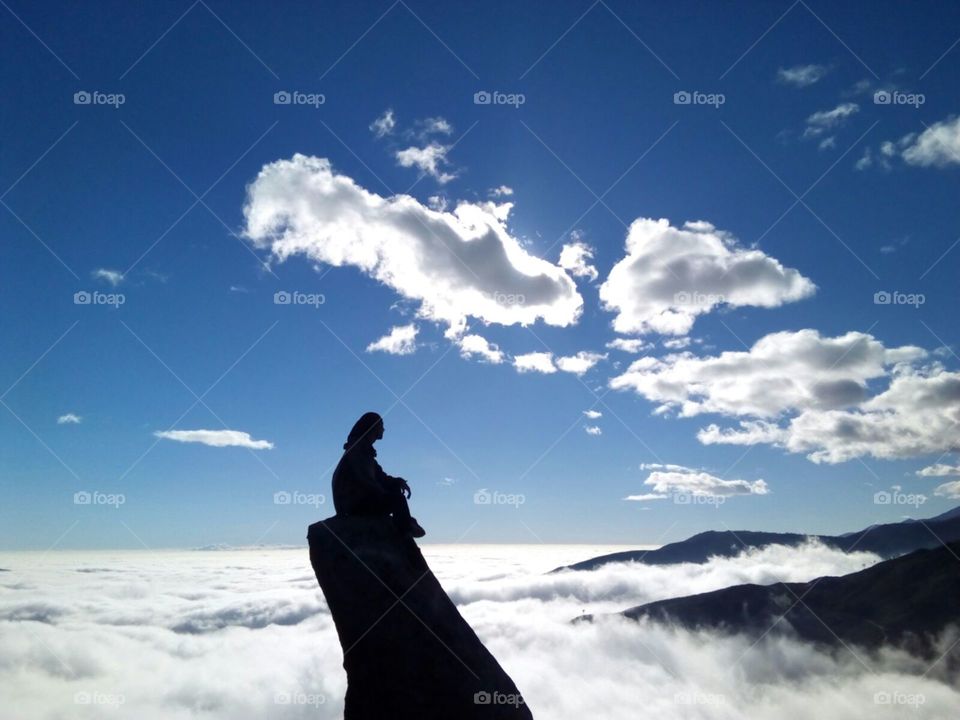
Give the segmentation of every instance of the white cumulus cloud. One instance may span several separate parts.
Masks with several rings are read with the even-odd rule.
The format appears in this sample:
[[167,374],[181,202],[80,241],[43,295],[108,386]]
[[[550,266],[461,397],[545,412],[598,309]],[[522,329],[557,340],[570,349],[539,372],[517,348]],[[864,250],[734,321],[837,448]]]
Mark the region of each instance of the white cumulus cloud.
[[596,268],[591,264],[594,254],[594,248],[582,241],[575,241],[562,246],[558,264],[567,270],[575,277],[585,277],[592,282],[598,278],[599,274]]
[[402,355],[413,354],[416,349],[416,337],[420,329],[413,323],[406,325],[393,327],[388,334],[369,344],[366,349],[367,352],[384,352],[389,354]]
[[67,413],[62,415],[57,418],[57,424],[80,424],[82,421],[82,417],[74,413]]
[[919,476],[924,477],[933,477],[960,476],[960,466],[955,466],[939,463],[923,468],[915,473]]
[[554,365],[552,352],[533,352],[525,354],[518,355],[513,358],[513,364],[517,371],[522,373],[531,372],[537,372],[547,374],[555,373],[558,368]]
[[740,419],[736,427],[723,427],[715,423],[701,429],[697,436],[703,444],[772,444],[793,453],[803,453],[814,462],[838,463],[865,456],[887,459],[915,457],[933,453],[956,452],[960,446],[960,373],[947,371],[940,363],[927,363],[928,353],[912,345],[890,348],[869,334],[854,332],[831,338],[809,330],[773,333],[758,340],[748,351],[731,351],[707,358],[684,353],[661,358],[641,358],[610,383],[614,388],[629,389],[658,404],[658,413],[674,412],[688,418],[709,412]]
[[907,136],[900,141],[902,158],[910,165],[942,167],[953,164],[960,164],[960,116],[935,123],[916,136]]
[[[487,323],[530,325],[538,320],[561,327],[576,323],[584,304],[573,280],[562,268],[529,254],[504,225],[503,205],[459,203],[453,212],[434,211],[405,194],[384,198],[357,185],[351,178],[335,173],[327,159],[297,155],[288,160],[281,160],[265,165],[249,188],[244,210],[246,235],[256,247],[269,249],[278,262],[299,254],[311,261],[337,266],[353,266],[395,290],[402,297],[420,302],[419,316],[462,328],[469,316]],[[524,303],[509,302],[514,297],[524,297]]]
[[960,499],[960,480],[956,480],[941,484],[934,491],[934,495],[953,499]]
[[640,501],[663,499],[671,496],[726,497],[741,495],[764,495],[770,493],[765,481],[761,479],[750,481],[740,479],[726,480],[704,471],[676,465],[650,465],[640,467],[649,467],[653,470],[643,484],[653,489],[651,493],[627,496],[625,500]]
[[559,357],[556,361],[557,368],[563,371],[578,375],[582,375],[591,369],[599,362],[607,357],[607,355],[588,351],[579,351],[575,355]]
[[786,412],[810,408],[829,409],[847,406],[865,399],[867,381],[885,376],[892,364],[924,357],[924,351],[916,347],[887,348],[871,335],[853,331],[838,337],[823,337],[816,330],[807,329],[794,332],[784,331],[763,336],[747,351],[726,351],[717,356],[699,357],[688,352],[670,355],[660,359],[645,356],[631,364],[625,373],[610,380],[614,389],[631,389],[650,400],[661,404],[663,410],[674,410],[686,418],[708,412],[732,416],[752,416],[772,419]]
[[936,167],[941,168],[960,163],[960,117],[950,117],[926,128],[923,132],[906,134],[897,140],[889,140],[882,143],[877,150],[867,147],[855,166],[858,170],[875,167],[885,170],[891,170],[893,159],[900,158],[907,164],[922,167]]
[[616,332],[640,334],[654,332],[673,335],[687,335],[697,317],[724,303],[733,307],[753,306],[770,308],[808,297],[814,293],[815,285],[795,269],[786,268],[777,260],[757,249],[743,248],[733,236],[704,221],[687,222],[680,228],[672,227],[667,219],[638,218],[630,226],[626,241],[626,256],[614,266],[600,288],[600,296],[605,308],[617,313],[613,325]]
[[503,362],[505,358],[505,354],[495,344],[491,343],[482,336],[475,334],[468,334],[460,337],[457,342],[460,348],[461,356],[468,359],[474,356],[478,356],[483,359],[493,364],[499,364]]

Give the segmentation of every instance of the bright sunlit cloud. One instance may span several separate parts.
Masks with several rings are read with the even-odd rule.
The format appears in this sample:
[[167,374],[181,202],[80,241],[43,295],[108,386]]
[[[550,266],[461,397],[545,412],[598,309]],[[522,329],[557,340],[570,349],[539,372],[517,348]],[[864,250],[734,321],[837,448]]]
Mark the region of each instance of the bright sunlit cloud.
[[495,210],[487,204],[460,203],[452,213],[432,210],[408,196],[381,197],[360,187],[351,178],[335,173],[327,159],[295,155],[291,160],[279,160],[264,167],[249,188],[245,212],[247,237],[258,247],[268,249],[279,263],[299,254],[310,260],[336,266],[353,266],[395,290],[401,296],[420,303],[418,315],[462,330],[469,316],[487,323],[529,325],[541,319],[549,325],[569,326],[578,320],[583,302],[572,279],[562,268],[529,254],[509,232]]
[[630,226],[626,241],[626,256],[615,265],[599,288],[600,298],[607,309],[616,313],[612,326],[617,332],[625,334],[644,334],[654,332],[671,335],[687,335],[697,317],[722,305],[737,307],[749,306],[771,308],[812,296],[816,288],[812,281],[759,250],[742,247],[735,237],[705,221],[689,222],[676,229],[665,219],[638,218]]
[[416,337],[420,329],[413,323],[402,326],[395,326],[384,336],[368,345],[366,349],[367,352],[382,352],[397,355],[408,355],[416,352]]
[[231,430],[211,430],[199,429],[197,430],[184,430],[158,431],[153,434],[157,437],[183,443],[197,443],[214,447],[245,447],[251,449],[274,449],[274,443],[264,440],[255,440],[246,432]]

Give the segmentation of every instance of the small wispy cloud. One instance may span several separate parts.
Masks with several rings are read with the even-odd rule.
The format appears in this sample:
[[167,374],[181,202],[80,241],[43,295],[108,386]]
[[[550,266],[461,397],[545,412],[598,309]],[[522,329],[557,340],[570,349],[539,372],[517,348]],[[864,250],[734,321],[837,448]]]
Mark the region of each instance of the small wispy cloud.
[[377,139],[381,138],[392,133],[396,125],[394,113],[392,109],[387,109],[384,113],[373,121],[368,127]]
[[859,112],[860,107],[857,103],[848,102],[840,104],[833,109],[814,112],[806,120],[807,125],[802,136],[806,138],[817,137],[829,130],[843,125],[849,117]]
[[454,128],[451,123],[442,117],[429,117],[417,123],[420,127],[420,137],[426,137],[432,134],[437,134],[448,135],[452,134]]
[[779,82],[797,87],[807,87],[814,84],[820,80],[827,74],[829,70],[826,66],[815,64],[808,64],[806,65],[799,65],[787,68],[779,68],[777,72],[777,80]]
[[213,447],[244,447],[252,449],[273,449],[275,444],[266,440],[255,440],[246,432],[225,429],[221,430],[213,430],[200,429],[196,430],[186,430],[158,431],[154,433],[155,437],[186,443],[198,443]]
[[597,436],[602,435],[602,429],[598,426],[589,426],[584,426],[585,431],[588,435]]
[[634,354],[653,349],[653,343],[644,340],[640,338],[617,338],[606,343],[607,348]]
[[446,171],[441,167],[448,164],[446,155],[451,147],[432,142],[424,147],[412,146],[396,152],[395,157],[400,166],[409,168],[414,167],[436,179],[439,183],[444,184],[455,178],[457,174]]
[[90,274],[94,279],[104,281],[115,287],[119,285],[125,278],[124,274],[120,271],[104,268],[97,268]]
[[934,495],[951,499],[960,499],[960,480],[940,484],[934,491]]
[[885,255],[894,253],[906,246],[910,243],[912,239],[910,235],[904,235],[893,239],[879,248],[880,253],[885,254]]
[[933,477],[960,476],[960,466],[956,466],[939,463],[925,467],[915,473],[921,477]]
[[412,354],[416,349],[416,337],[419,330],[417,326],[412,324],[393,327],[388,334],[369,344],[366,349],[367,352],[383,352],[396,355],[405,355]]
[[637,494],[626,496],[624,500],[640,502],[669,499],[668,495],[653,493],[648,493],[644,494]]
[[57,424],[63,425],[64,424],[80,424],[82,421],[82,417],[76,414],[72,413],[67,413],[62,415],[57,418]]
[[661,342],[664,348],[672,350],[679,350],[688,347],[692,342],[690,337],[686,336],[682,336],[682,337],[666,339]]

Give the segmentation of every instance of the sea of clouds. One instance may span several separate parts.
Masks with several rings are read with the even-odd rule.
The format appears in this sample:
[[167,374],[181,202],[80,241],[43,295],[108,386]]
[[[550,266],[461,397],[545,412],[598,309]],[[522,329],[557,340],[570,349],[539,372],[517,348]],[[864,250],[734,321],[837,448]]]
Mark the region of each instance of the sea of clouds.
[[[801,581],[855,571],[879,561],[869,553],[844,554],[813,543],[800,548],[773,547],[699,565],[651,566],[623,563],[592,571],[545,574],[553,568],[623,548],[592,546],[424,545],[424,554],[453,601],[515,681],[538,719],[578,720],[582,718],[840,719],[910,718],[955,720],[960,706],[960,681],[947,673],[946,662],[931,664],[889,649],[876,654],[854,647],[829,654],[775,633],[756,643],[745,637],[692,632],[609,616],[592,623],[569,623],[583,613],[612,613],[646,602],[749,582]],[[340,645],[304,549],[250,549],[209,551],[0,553],[0,717],[33,719],[100,718],[247,720],[266,718],[340,718],[346,682]],[[940,642],[945,653],[959,637],[947,632]]]

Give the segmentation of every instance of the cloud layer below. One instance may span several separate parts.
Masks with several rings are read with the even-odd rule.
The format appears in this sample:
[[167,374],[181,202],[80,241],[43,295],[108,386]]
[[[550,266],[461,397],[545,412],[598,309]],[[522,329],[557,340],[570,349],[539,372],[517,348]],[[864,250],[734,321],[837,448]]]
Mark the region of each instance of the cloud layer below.
[[[0,630],[0,693],[18,716],[50,720],[57,718],[135,717],[145,720],[249,720],[264,718],[340,718],[346,682],[336,631],[301,550],[257,550],[250,551],[50,553],[39,564],[35,553],[5,554],[0,562]],[[468,621],[520,687],[536,716],[567,720],[598,716],[618,720],[650,715],[665,719],[704,718],[891,720],[908,715],[914,708],[875,702],[876,693],[922,694],[922,717],[950,717],[960,702],[960,691],[941,663],[921,678],[928,665],[889,650],[872,656],[855,648],[828,655],[784,637],[769,637],[755,645],[746,638],[697,633],[610,618],[593,624],[570,625],[568,621],[584,612],[607,613],[645,602],[748,582],[805,581],[821,575],[850,573],[877,561],[870,554],[845,555],[818,545],[792,549],[775,547],[706,564],[652,567],[629,564],[605,566],[601,571],[542,574],[548,570],[613,548],[530,546],[425,546],[427,559]]]

